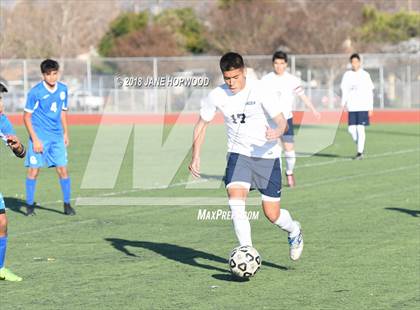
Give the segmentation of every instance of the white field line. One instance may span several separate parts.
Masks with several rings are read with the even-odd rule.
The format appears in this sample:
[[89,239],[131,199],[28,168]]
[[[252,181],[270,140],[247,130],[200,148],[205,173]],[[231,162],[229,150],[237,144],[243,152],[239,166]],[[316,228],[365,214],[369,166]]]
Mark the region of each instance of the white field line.
[[[61,225],[54,226],[36,230],[29,231],[18,233],[13,233],[13,237],[30,234],[38,233],[48,231],[52,231],[58,229],[91,223],[96,221],[99,219],[90,219],[86,220],[68,223]],[[403,189],[404,190],[399,189],[391,190],[392,191],[386,190],[370,195],[353,200],[352,203],[356,201],[363,201],[370,200],[383,197],[383,196],[387,196],[391,193],[398,192],[398,193],[410,191],[414,189],[418,189],[418,186],[413,186]],[[128,214],[118,215],[118,218],[135,217],[140,216],[144,216],[145,213],[151,213],[156,211],[150,209],[149,211],[140,213],[136,211],[134,212],[129,212]],[[186,205],[181,206],[177,206],[176,210],[189,208],[192,206]],[[225,198],[224,206],[226,206],[227,211],[227,198]],[[293,201],[289,201],[288,204],[293,204]],[[197,215],[194,215],[195,220]],[[166,209],[165,207],[162,208]]]
[[[365,156],[364,160],[368,160],[371,159],[384,157],[398,155],[414,152],[420,152],[420,148],[415,148],[417,149],[409,149],[397,151],[389,152],[382,153]],[[343,158],[341,159],[336,159],[322,162],[318,163],[306,164],[301,165],[297,164],[295,168],[295,169],[311,167],[315,167],[333,164],[340,163],[348,161],[353,161],[353,159],[349,158]]]
[[[183,206],[187,205],[194,206],[218,206],[226,204],[226,197],[81,197],[76,200],[77,205],[101,206],[99,205],[108,206],[138,206],[145,205],[150,206],[154,205],[171,206]],[[365,173],[333,178],[323,181],[308,183],[301,186],[298,188],[306,188],[349,180],[357,178],[361,178],[380,175],[407,170],[411,170],[420,167],[420,164],[411,165],[383,170],[371,173]],[[261,204],[261,197],[249,197],[247,200],[247,204],[252,205]]]
[[420,166],[420,164],[414,164],[416,165],[412,165],[395,168],[383,170],[377,172],[371,173],[364,173],[347,176],[338,177],[329,179],[328,180],[309,183],[299,186],[299,188],[303,188],[312,187],[316,186],[321,185],[338,182],[342,181],[346,181],[352,179],[366,177],[380,175],[401,171],[412,169],[417,167],[418,169]]
[[[94,197],[80,197],[71,199],[71,201],[75,201],[78,206],[81,201],[81,205],[88,205],[83,203],[87,199],[96,199],[105,197],[122,195],[132,193],[144,191],[144,189],[131,189],[122,191],[100,194]],[[374,158],[378,158],[403,154],[420,151],[420,147],[415,149],[409,149],[392,152],[388,152],[372,155],[365,158],[367,159]],[[300,165],[295,168],[315,167],[333,164],[348,161],[352,161],[352,159],[337,159],[335,160],[318,163]],[[187,182],[181,182],[172,184],[168,186],[155,187],[155,189],[161,189],[177,187],[191,184],[208,182],[208,179],[200,179]],[[312,187],[318,185],[325,184],[337,181],[355,178],[356,176],[351,176],[347,177],[341,177],[320,182],[308,183],[305,185],[299,187],[299,188],[306,187]],[[51,205],[64,202],[61,200],[57,200],[55,201],[42,202],[42,206]],[[282,188],[282,191],[288,190],[288,188]],[[173,197],[169,198],[167,197],[164,199],[173,199]],[[115,203],[111,203],[111,205],[117,204],[116,201]],[[129,205],[134,204],[131,201]],[[149,199],[151,197],[144,197]],[[209,205],[215,205],[210,203]],[[364,175],[358,175],[361,176],[366,176]]]

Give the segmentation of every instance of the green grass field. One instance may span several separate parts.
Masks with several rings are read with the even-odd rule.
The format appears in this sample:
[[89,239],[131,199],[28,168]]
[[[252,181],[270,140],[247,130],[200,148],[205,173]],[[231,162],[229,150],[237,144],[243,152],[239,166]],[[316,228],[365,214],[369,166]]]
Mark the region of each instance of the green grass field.
[[[227,258],[236,241],[231,222],[226,220],[210,221],[197,221],[198,209],[227,209],[226,205],[216,206],[166,205],[76,206],[78,214],[74,217],[63,217],[60,191],[54,170],[42,170],[37,187],[36,200],[42,207],[35,217],[26,218],[19,210],[24,194],[25,173],[22,162],[12,157],[3,146],[0,151],[0,187],[9,208],[9,245],[6,265],[25,279],[20,283],[0,282],[0,309],[282,309],[418,309],[420,301],[419,227],[420,199],[420,129],[417,125],[373,125],[367,131],[367,155],[364,161],[353,161],[348,158],[354,154],[354,146],[344,126],[339,129],[334,144],[314,157],[298,158],[296,173],[298,186],[292,190],[285,188],[282,195],[282,206],[301,222],[304,230],[305,248],[301,260],[295,263],[288,259],[287,235],[268,222],[261,212],[258,220],[251,221],[254,245],[259,251],[265,264],[256,276],[247,282],[234,281],[228,273]],[[178,183],[186,178],[185,161],[173,180],[171,188],[163,190],[132,190],[132,145],[126,155],[115,188],[108,190],[79,189],[98,128],[77,126],[71,129],[72,144],[69,154],[74,197],[172,197],[225,197],[224,189],[187,189]],[[223,157],[224,129],[216,125],[209,134],[202,160],[204,168],[216,164],[211,159]],[[185,136],[190,139],[192,129],[186,125]],[[248,206],[248,210],[259,211],[259,206]],[[223,171],[223,167],[208,172]],[[23,136],[23,128],[17,130]]]

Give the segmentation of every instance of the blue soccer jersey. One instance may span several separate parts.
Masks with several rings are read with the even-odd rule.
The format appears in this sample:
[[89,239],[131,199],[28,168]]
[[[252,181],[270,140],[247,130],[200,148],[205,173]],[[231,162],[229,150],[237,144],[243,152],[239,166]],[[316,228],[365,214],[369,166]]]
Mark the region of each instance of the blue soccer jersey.
[[[4,141],[5,144],[7,142],[6,137],[8,135],[15,135],[15,132],[12,125],[6,115],[0,113],[0,140]],[[0,214],[3,214],[5,211],[5,206],[3,198],[1,192],[0,195]]]
[[63,130],[61,120],[61,110],[68,110],[68,95],[67,86],[61,82],[57,82],[54,90],[49,89],[45,82],[43,81],[33,87],[28,94],[25,108],[24,111],[32,114],[31,118],[33,127],[37,135],[42,139],[46,139],[53,140],[62,138],[63,134]]
[[15,135],[15,132],[12,125],[9,120],[5,114],[0,113],[0,140],[4,140],[2,141],[6,142],[6,135]]

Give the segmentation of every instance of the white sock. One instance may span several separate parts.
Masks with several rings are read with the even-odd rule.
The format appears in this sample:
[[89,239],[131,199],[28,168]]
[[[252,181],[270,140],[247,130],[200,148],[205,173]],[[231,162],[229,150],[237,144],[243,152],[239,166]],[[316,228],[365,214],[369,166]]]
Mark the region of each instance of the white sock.
[[296,162],[296,156],[295,151],[285,151],[284,153],[286,161],[286,174],[291,175],[289,174],[293,174],[294,167]]
[[229,204],[232,214],[232,218],[235,231],[238,240],[240,245],[243,246],[245,245],[252,246],[251,231],[250,223],[245,210],[245,201],[236,199],[229,200]]
[[364,125],[357,125],[357,133],[358,137],[357,144],[357,151],[358,153],[362,153],[364,152],[365,140],[366,140],[365,127]]
[[292,218],[289,212],[285,209],[281,209],[279,218],[276,220],[274,224],[278,226],[283,230],[289,233],[289,236],[293,238],[297,236],[300,232],[299,226],[296,223]]
[[355,125],[349,125],[348,130],[348,131],[350,134],[354,142],[357,143],[358,139],[357,126]]

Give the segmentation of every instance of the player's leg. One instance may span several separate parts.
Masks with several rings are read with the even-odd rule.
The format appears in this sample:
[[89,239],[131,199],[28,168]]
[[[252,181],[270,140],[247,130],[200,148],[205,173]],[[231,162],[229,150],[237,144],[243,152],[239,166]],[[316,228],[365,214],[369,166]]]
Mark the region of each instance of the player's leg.
[[56,167],[56,170],[59,177],[59,180],[62,192],[64,205],[64,214],[67,215],[76,215],[75,211],[71,206],[71,182],[70,178],[68,174],[68,171],[66,166],[62,167]]
[[231,211],[233,224],[238,241],[241,246],[246,246],[244,245],[252,246],[251,229],[250,223],[246,213],[246,199],[249,189],[239,184],[235,183],[230,183],[228,188],[229,206]]
[[13,281],[21,281],[22,279],[4,267],[6,253],[8,237],[7,236],[7,218],[5,212],[5,206],[3,198],[0,192],[0,280]]
[[46,159],[48,166],[55,166],[59,178],[60,186],[62,191],[64,212],[65,215],[74,215],[76,214],[75,210],[71,206],[71,180],[68,173],[67,164],[67,151],[63,140],[52,141],[50,148]]
[[292,142],[283,142],[284,153],[285,157],[286,165],[286,172],[285,172],[289,188],[290,187],[295,187],[296,184],[294,176],[294,169],[296,162],[296,154],[294,148],[294,143]]
[[368,112],[366,111],[361,111],[356,113],[358,113],[358,118],[356,128],[358,138],[357,143],[357,154],[355,158],[356,159],[363,159],[363,155],[364,151],[366,138],[365,127],[369,125],[369,119]]
[[288,233],[288,239],[290,247],[290,256],[292,260],[297,260],[301,255],[303,248],[303,240],[299,222],[293,220],[289,212],[285,209],[280,209],[281,189],[281,172],[280,163],[278,159],[272,161],[270,172],[267,172],[267,167],[261,167],[259,173],[258,173],[260,180],[257,180],[258,188],[262,195],[262,207],[265,215],[269,221]]
[[[358,145],[358,142],[359,138],[357,129],[358,119],[358,112],[357,112],[352,111],[348,113],[348,131],[352,138],[355,144]],[[356,156],[355,159],[357,156],[356,154]]]
[[35,210],[35,204],[34,200],[36,187],[37,180],[40,170],[41,169],[37,168],[28,167],[27,171],[27,175],[25,184],[26,186],[26,214],[27,216],[31,216],[36,215]]
[[349,125],[348,127],[348,131],[352,138],[355,143],[357,143],[358,138],[357,131],[357,125]]
[[293,118],[287,119],[288,125],[288,130],[284,134],[281,140],[282,140],[283,147],[286,164],[285,172],[289,188],[290,187],[295,187],[294,169],[296,162],[296,154],[294,148],[294,137],[293,122]]
[[363,125],[357,125],[356,129],[357,131],[358,138],[357,143],[357,152],[356,159],[362,159],[363,153],[364,153],[365,141],[366,141],[365,126]]
[[246,199],[250,188],[251,172],[247,167],[246,158],[238,154],[233,153],[229,154],[225,177],[225,183],[229,200],[229,206],[231,211],[233,224],[238,241],[241,246],[247,245],[252,247],[251,229],[249,220],[246,213]]
[[303,248],[303,238],[302,233],[299,222],[293,220],[288,210],[284,209],[280,209],[280,202],[264,200],[263,199],[262,204],[264,213],[267,218],[274,224],[282,229],[288,233],[288,241],[290,248],[290,258],[293,260],[298,260],[302,254]]
[[[27,174],[25,183],[26,191],[26,215],[29,216],[35,215],[35,203],[34,201],[36,188],[37,178],[40,172],[40,168],[44,166],[44,153],[35,153],[33,149],[33,144],[31,138],[28,143],[27,155],[25,159],[25,165],[28,169],[27,170]],[[48,147],[48,143],[42,140],[44,151]]]

